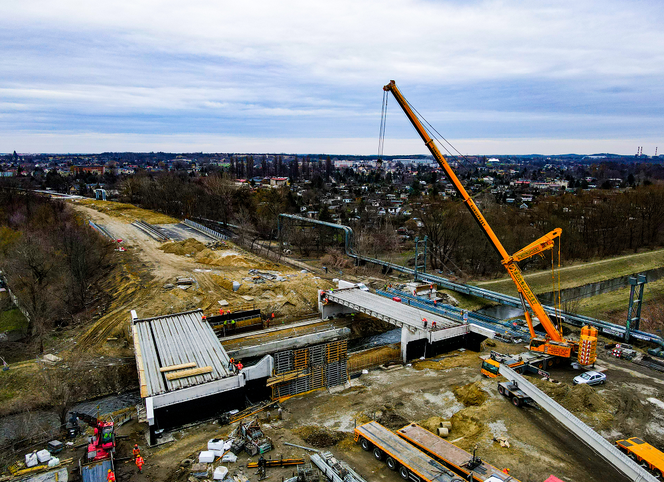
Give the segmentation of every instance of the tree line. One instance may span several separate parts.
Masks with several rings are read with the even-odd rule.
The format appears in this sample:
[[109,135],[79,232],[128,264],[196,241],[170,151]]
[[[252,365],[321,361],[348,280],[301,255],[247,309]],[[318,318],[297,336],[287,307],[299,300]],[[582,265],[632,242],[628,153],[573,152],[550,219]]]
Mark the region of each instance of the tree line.
[[63,202],[36,195],[30,192],[11,189],[0,189],[0,268],[4,273],[9,286],[16,295],[29,316],[29,335],[38,342],[40,351],[43,351],[43,337],[53,325],[65,325],[79,320],[100,294],[97,283],[112,267],[113,243],[103,238],[83,221],[72,209]]

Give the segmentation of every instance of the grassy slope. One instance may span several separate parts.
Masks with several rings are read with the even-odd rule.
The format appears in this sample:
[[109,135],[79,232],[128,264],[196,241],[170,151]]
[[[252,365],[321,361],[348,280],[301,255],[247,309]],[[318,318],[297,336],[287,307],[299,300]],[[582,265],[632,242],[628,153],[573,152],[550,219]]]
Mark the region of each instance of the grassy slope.
[[[645,252],[565,267],[560,269],[560,284],[563,289],[614,278],[664,266],[664,250]],[[552,291],[551,271],[547,270],[534,273],[526,273],[524,276],[531,288],[537,293],[542,293]],[[501,279],[474,283],[478,286],[502,293],[516,295],[516,290],[511,279],[507,276]]]

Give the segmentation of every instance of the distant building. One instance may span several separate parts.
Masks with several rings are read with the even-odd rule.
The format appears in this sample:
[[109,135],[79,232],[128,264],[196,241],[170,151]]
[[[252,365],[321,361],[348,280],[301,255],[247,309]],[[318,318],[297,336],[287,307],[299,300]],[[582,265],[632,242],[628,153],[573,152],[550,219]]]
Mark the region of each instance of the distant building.
[[106,172],[106,166],[71,166],[70,171],[76,175],[85,174],[93,174],[101,176]]

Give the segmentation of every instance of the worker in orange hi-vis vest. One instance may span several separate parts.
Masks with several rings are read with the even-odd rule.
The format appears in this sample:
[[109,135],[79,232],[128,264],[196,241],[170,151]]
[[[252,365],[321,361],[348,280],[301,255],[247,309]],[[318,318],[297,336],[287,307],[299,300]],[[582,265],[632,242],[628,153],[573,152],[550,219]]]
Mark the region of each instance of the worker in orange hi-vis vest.
[[112,470],[110,469],[109,468],[107,475],[107,482],[115,482],[116,480],[115,476]]
[[138,444],[135,444],[133,449],[132,450],[132,454],[134,458],[134,459],[140,455],[140,450],[138,446]]
[[136,459],[135,462],[138,469],[139,474],[140,473],[142,472],[142,468],[144,464],[144,460],[143,460],[142,456],[139,455]]

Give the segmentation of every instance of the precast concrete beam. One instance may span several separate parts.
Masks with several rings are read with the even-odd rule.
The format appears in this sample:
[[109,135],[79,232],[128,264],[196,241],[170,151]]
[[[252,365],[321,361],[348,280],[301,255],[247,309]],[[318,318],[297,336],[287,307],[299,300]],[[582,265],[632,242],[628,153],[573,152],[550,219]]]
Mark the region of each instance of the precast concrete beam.
[[344,326],[343,328],[333,329],[286,339],[268,342],[253,346],[240,348],[233,350],[227,352],[229,356],[237,359],[253,357],[280,352],[282,351],[296,349],[319,344],[332,342],[350,337],[350,329]]

